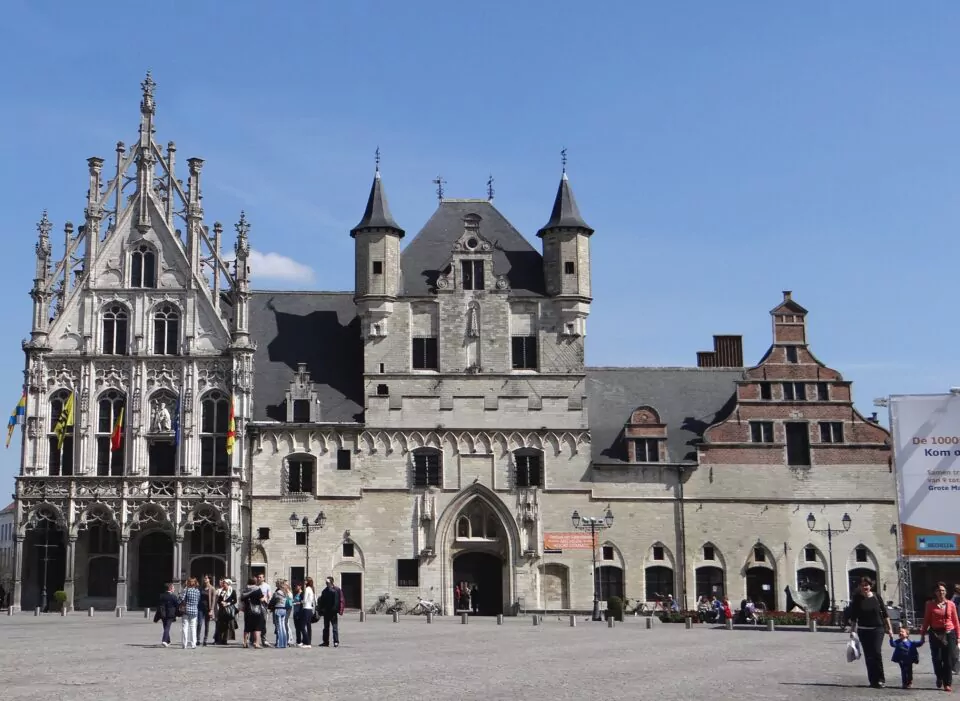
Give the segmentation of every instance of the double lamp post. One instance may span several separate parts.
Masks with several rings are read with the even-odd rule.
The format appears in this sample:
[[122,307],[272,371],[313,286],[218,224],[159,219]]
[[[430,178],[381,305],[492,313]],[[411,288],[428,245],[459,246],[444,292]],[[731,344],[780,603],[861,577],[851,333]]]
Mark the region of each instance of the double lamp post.
[[323,528],[326,521],[326,517],[322,509],[312,523],[305,515],[301,520],[296,513],[292,513],[289,519],[290,526],[296,533],[305,533],[306,559],[304,571],[304,582],[309,575],[310,555],[310,533],[315,530],[319,530]]
[[816,518],[812,512],[806,517],[806,522],[811,532],[827,536],[829,565],[830,587],[830,607],[833,616],[836,616],[836,607],[834,577],[834,571],[832,542],[834,534],[841,534],[849,530],[852,524],[852,520],[848,513],[844,513],[841,522],[844,531],[834,531],[829,521],[826,529],[816,529]]
[[582,517],[576,509],[571,516],[574,529],[590,532],[593,567],[593,608],[592,621],[602,621],[600,610],[600,585],[597,567],[597,532],[612,527],[614,519],[613,514],[609,506],[603,518],[589,517]]

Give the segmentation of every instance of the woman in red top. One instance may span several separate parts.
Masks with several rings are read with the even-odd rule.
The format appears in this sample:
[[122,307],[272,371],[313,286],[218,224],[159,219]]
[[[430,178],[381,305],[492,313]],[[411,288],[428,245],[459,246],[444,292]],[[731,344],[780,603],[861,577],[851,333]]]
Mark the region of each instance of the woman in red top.
[[946,585],[942,582],[938,582],[934,590],[934,599],[927,602],[921,632],[921,645],[929,629],[931,637],[930,648],[937,688],[942,688],[947,692],[952,691],[952,665],[953,651],[957,644],[957,636],[960,631],[960,622],[955,604],[946,597]]

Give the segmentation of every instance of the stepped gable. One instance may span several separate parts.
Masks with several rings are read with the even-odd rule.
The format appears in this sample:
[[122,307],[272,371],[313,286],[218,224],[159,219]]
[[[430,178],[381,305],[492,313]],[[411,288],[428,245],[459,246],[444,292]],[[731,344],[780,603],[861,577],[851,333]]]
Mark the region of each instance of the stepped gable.
[[438,276],[449,261],[455,243],[464,235],[464,216],[474,214],[480,217],[479,233],[494,245],[493,262],[495,275],[506,274],[510,287],[510,296],[537,297],[545,295],[542,256],[488,200],[442,200],[437,210],[401,254],[401,266],[403,294],[407,296],[428,296],[433,294]]
[[736,382],[744,376],[742,369],[686,368],[616,368],[586,368],[589,424],[594,464],[630,464],[623,435],[624,429],[635,409],[642,406],[653,407],[666,427],[667,461],[696,463],[696,446],[707,427],[728,416],[736,397]]
[[363,343],[352,292],[291,292],[260,291],[253,293],[250,305],[250,322],[251,334],[258,344],[254,359],[254,421],[286,421],[285,393],[296,372],[298,363],[306,363],[310,377],[316,386],[321,422],[357,422],[363,420]]

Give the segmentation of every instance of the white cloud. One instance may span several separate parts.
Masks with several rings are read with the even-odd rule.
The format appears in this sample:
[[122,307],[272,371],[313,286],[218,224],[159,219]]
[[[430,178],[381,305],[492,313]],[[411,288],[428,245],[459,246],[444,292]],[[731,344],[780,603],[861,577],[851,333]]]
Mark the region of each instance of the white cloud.
[[256,250],[250,250],[250,266],[252,279],[269,279],[308,283],[314,281],[314,273],[313,269],[286,256],[273,252],[264,253]]

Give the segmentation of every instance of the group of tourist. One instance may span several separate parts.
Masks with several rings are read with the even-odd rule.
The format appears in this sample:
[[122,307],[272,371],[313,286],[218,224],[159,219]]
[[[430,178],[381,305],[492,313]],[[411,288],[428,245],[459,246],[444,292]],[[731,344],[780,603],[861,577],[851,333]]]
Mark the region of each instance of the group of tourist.
[[[344,595],[331,576],[326,578],[325,587],[317,597],[312,577],[306,577],[303,584],[297,583],[292,586],[285,580],[277,580],[273,589],[261,574],[250,578],[244,590],[238,593],[229,578],[220,579],[219,588],[213,586],[211,577],[204,576],[202,586],[194,576],[188,579],[179,593],[175,593],[173,583],[169,584],[166,592],[161,596],[154,620],[163,624],[161,645],[168,648],[171,644],[170,629],[178,617],[181,622],[181,646],[185,649],[196,649],[202,631],[201,645],[207,647],[211,620],[214,624],[213,645],[227,645],[236,639],[236,631],[240,629],[239,614],[243,613],[242,647],[312,648],[313,625],[323,619],[323,635],[321,647],[329,647],[332,639],[332,647],[339,647],[339,618],[344,612]],[[273,644],[267,641],[267,618],[272,618],[274,633]],[[290,643],[290,625],[292,619],[295,635],[295,644]]]
[[902,687],[908,689],[913,687],[913,665],[919,663],[919,648],[925,644],[928,634],[930,654],[937,688],[947,692],[952,691],[953,675],[960,670],[960,654],[957,637],[960,629],[957,607],[960,602],[960,585],[955,585],[953,599],[947,598],[947,588],[943,582],[938,582],[933,591],[933,598],[926,602],[919,641],[912,641],[907,627],[903,626],[895,639],[886,604],[874,591],[874,583],[868,576],[860,580],[860,590],[851,601],[848,616],[852,639],[858,639],[866,665],[869,685],[874,688],[882,688],[886,685],[883,664],[883,639],[887,636],[894,651],[892,660],[900,666]]

